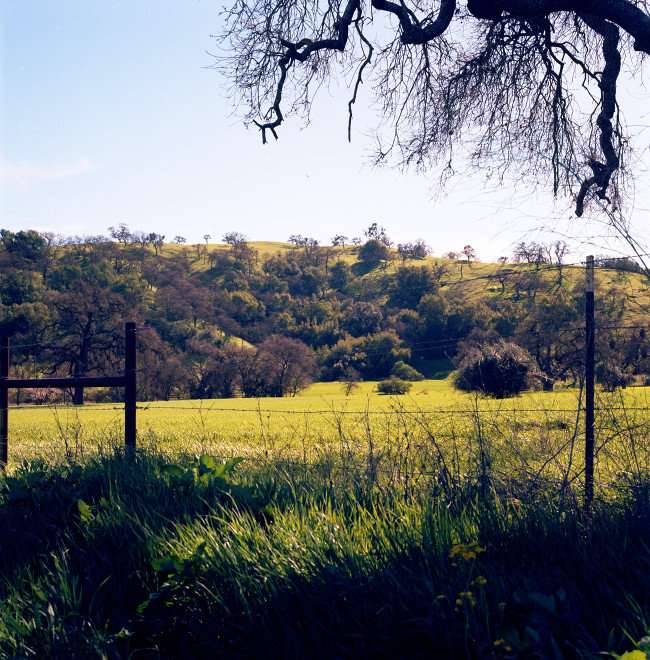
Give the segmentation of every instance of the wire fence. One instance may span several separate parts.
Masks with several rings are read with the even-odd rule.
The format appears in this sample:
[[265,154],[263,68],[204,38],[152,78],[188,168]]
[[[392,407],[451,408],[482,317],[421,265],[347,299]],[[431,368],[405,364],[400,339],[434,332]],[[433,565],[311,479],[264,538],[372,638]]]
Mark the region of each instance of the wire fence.
[[[584,481],[584,467],[576,447],[583,435],[584,409],[580,383],[553,400],[555,393],[546,393],[534,407],[516,401],[498,402],[466,396],[453,406],[419,402],[416,395],[387,400],[384,408],[370,402],[369,393],[317,401],[302,397],[292,400],[292,405],[272,406],[269,399],[204,400],[196,404],[185,400],[140,402],[137,406],[139,440],[162,443],[168,452],[173,450],[173,440],[191,428],[193,436],[177,446],[178,451],[189,447],[225,453],[244,450],[252,463],[266,466],[271,459],[277,465],[329,474],[364,475],[404,485],[419,479],[428,479],[447,487],[465,477],[477,484],[488,478],[504,480],[514,471],[524,475],[529,488],[541,479],[551,478],[562,495],[575,483]],[[640,388],[633,397],[630,392],[603,397],[594,408],[598,420],[596,457],[603,460],[598,476],[601,484],[611,483],[612,475],[629,473],[633,468],[650,467],[650,402]],[[48,403],[37,407],[54,418],[54,436],[63,439],[67,450],[82,451],[90,435],[80,427],[101,413],[108,417],[100,422],[119,428],[123,406],[109,401],[86,407]],[[585,326],[574,322],[504,333],[500,338],[509,340],[562,338],[576,342],[573,350],[582,350]],[[455,349],[458,338],[433,338],[409,343],[412,354]],[[635,321],[620,323],[602,323],[597,330],[602,333],[629,333],[649,330],[649,325]],[[452,286],[499,282],[502,274],[492,273],[454,281]],[[17,343],[14,348],[56,351],[70,345],[52,342],[48,343]],[[532,264],[527,274],[575,267],[581,264]],[[136,375],[160,374],[165,364],[137,367]],[[187,415],[185,421],[165,422],[165,415],[179,411]],[[26,413],[37,406],[16,405],[11,411]],[[366,351],[369,361],[382,355],[381,349]],[[123,374],[122,368],[101,373],[104,377]],[[491,337],[471,337],[476,344],[495,340]],[[612,450],[625,437],[626,446]],[[230,361],[236,366],[246,363],[235,358]],[[223,419],[235,417],[237,421],[225,424]],[[325,431],[317,421],[330,425]],[[254,427],[245,420],[257,419]],[[272,362],[272,358],[261,358],[260,362]],[[61,417],[72,413],[73,421]],[[348,409],[356,400],[357,410]],[[156,417],[164,418],[156,427]],[[90,371],[77,377],[94,375]],[[413,292],[426,287],[412,287]]]
[[[351,416],[390,416],[395,414],[395,410],[374,410],[302,409],[298,410],[233,407],[219,407],[207,403],[203,405],[178,405],[174,401],[161,403],[141,403],[135,407],[140,411],[186,411],[203,414],[228,413],[263,415],[308,416],[338,415]],[[123,412],[123,404],[87,404],[83,406],[73,406],[69,404],[24,404],[12,406],[12,412],[27,412],[35,410],[66,411],[72,409],[77,413],[93,415],[98,412]],[[478,408],[440,408],[433,405],[428,408],[417,406],[417,412],[444,415],[492,414],[496,411],[493,407]],[[572,408],[510,408],[498,407],[500,414],[532,414],[545,413],[574,414],[580,410],[579,406]],[[606,405],[593,407],[596,412],[650,412],[650,400],[647,405]],[[257,399],[235,399],[235,401],[253,401]],[[204,402],[215,401],[212,399],[199,400]]]
[[[579,501],[585,482],[585,468],[581,453],[584,419],[581,391],[579,387],[558,392],[499,401],[464,394],[454,405],[444,405],[432,395],[430,401],[421,402],[416,395],[380,399],[376,396],[300,397],[289,399],[248,399],[157,402],[138,403],[138,448],[143,451],[151,450],[175,458],[206,453],[221,459],[244,456],[249,474],[285,474],[330,488],[335,485],[358,488],[396,488],[408,495],[417,490],[452,498],[462,490],[491,488],[516,499],[537,497],[542,484],[549,497]],[[95,404],[87,406],[50,405],[12,407],[16,425],[21,428],[13,448],[14,460],[75,458],[122,444],[122,405]],[[627,391],[602,395],[596,406],[596,495],[603,498],[624,479],[636,483],[637,475],[650,470],[650,398],[644,388],[632,388]],[[36,432],[32,414],[41,412],[48,418]],[[357,404],[355,411],[345,408]]]
[[[516,498],[536,497],[542,486],[550,497],[580,499],[585,480],[585,467],[581,452],[583,431],[579,392],[575,392],[576,407],[547,406],[543,395],[537,407],[511,402],[478,402],[478,407],[426,407],[404,398],[391,400],[389,409],[379,410],[366,407],[354,411],[325,406],[310,409],[266,408],[260,400],[254,408],[245,409],[205,402],[195,405],[157,402],[138,406],[138,446],[141,451],[152,451],[174,460],[206,453],[222,461],[237,455],[245,458],[243,475],[272,475],[318,483],[327,488],[336,485],[369,488],[396,488],[408,494],[418,489],[450,498],[464,489],[489,487]],[[633,481],[650,469],[650,405],[628,404],[619,392],[597,407],[596,478],[597,496],[603,498],[623,481]],[[13,452],[24,459],[43,457],[59,461],[62,455],[75,458],[122,445],[120,407],[94,405],[86,407],[50,406],[41,408],[51,419],[47,447],[22,435]],[[22,417],[16,414],[16,425],[22,424]]]

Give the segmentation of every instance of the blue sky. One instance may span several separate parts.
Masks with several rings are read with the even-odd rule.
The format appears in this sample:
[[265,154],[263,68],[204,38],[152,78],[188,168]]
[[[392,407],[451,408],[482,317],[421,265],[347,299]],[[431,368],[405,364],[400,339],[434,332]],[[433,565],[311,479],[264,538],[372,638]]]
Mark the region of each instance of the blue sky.
[[[472,244],[485,261],[511,253],[513,244],[525,237],[548,241],[564,235],[599,235],[598,224],[587,230],[566,211],[555,211],[544,201],[508,187],[487,192],[472,181],[460,181],[444,200],[434,199],[430,184],[438,178],[370,168],[364,156],[371,143],[365,134],[370,116],[359,109],[352,145],[347,142],[347,90],[322,94],[309,127],[302,129],[296,120],[281,126],[280,141],[263,146],[258,132],[248,131],[231,111],[223,81],[211,67],[222,2],[211,0],[0,0],[1,61],[0,204],[2,226],[12,230],[31,228],[68,235],[107,234],[107,228],[124,222],[130,229],[185,236],[190,243],[201,242],[205,233],[218,243],[226,231],[240,231],[253,240],[285,240],[295,232],[327,242],[334,235],[360,236],[373,221],[382,224],[396,243],[424,238],[437,255]],[[585,253],[607,251],[613,244],[596,237],[594,245],[578,245],[573,260],[580,261]],[[639,194],[634,222],[641,228],[650,224],[647,198]],[[648,95],[632,100],[639,108],[648,102]],[[650,131],[646,131],[644,148],[647,152]]]

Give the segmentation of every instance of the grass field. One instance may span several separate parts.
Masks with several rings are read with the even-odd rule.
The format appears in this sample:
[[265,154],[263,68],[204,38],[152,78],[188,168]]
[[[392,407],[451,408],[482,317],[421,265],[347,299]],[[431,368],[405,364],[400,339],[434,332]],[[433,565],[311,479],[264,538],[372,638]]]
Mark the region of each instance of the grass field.
[[[458,392],[445,380],[415,382],[410,394],[402,396],[378,396],[372,383],[363,383],[347,397],[340,383],[317,383],[296,397],[281,398],[156,402],[139,404],[137,419],[139,447],[172,455],[209,453],[224,458],[240,456],[253,460],[281,460],[312,465],[328,464],[349,469],[371,469],[397,480],[397,474],[426,472],[442,465],[451,476],[483,478],[511,480],[514,470],[521,480],[549,479],[557,483],[582,483],[582,450],[584,418],[579,406],[579,388],[566,388],[551,392],[533,392],[514,399],[496,400]],[[118,405],[88,405],[81,407],[13,407],[10,413],[10,468],[27,459],[44,458],[51,462],[121,445],[123,436],[123,408]],[[598,396],[596,476],[604,489],[631,466],[637,470],[648,467],[646,435],[650,392],[641,386]]]
[[393,658],[570,658],[643,660],[650,644],[650,437],[647,389],[638,387],[599,397],[597,416],[597,497],[587,513],[582,503],[583,419],[579,414],[577,388],[498,401],[456,393],[444,380],[416,383],[410,396],[382,397],[368,383],[346,397],[338,384],[318,384],[293,399],[182,401],[141,405],[138,414],[139,451],[133,455],[123,449],[122,409],[110,406],[10,409],[10,468],[0,485],[0,658]]
[[[446,380],[428,380],[414,383],[410,394],[401,396],[378,396],[373,382],[360,383],[347,397],[341,383],[316,383],[295,397],[248,399],[186,400],[138,404],[137,425],[141,442],[148,447],[152,440],[170,452],[190,452],[198,449],[215,450],[230,445],[248,455],[255,451],[262,435],[279,440],[284,437],[294,449],[297,439],[309,438],[319,440],[332,435],[338,440],[341,431],[351,433],[361,425],[365,434],[369,424],[375,435],[393,418],[405,412],[426,415],[439,433],[452,427],[452,420],[474,414],[520,416],[531,422],[541,419],[570,423],[577,413],[579,390],[567,389],[552,393],[531,393],[519,398],[501,401],[479,398],[457,391]],[[82,407],[62,406],[20,406],[11,408],[10,417],[12,463],[38,456],[41,450],[52,456],[76,449],[88,451],[120,440],[123,430],[123,407],[119,404],[87,404]],[[637,388],[626,393],[627,405],[638,406],[646,397],[646,388]]]

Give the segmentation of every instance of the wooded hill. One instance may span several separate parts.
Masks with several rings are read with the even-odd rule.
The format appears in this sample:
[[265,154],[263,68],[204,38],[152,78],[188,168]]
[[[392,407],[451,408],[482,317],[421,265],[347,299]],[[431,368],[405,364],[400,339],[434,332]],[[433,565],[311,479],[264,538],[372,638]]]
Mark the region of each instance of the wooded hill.
[[[357,245],[319,245],[317,241],[294,235],[290,243],[250,242],[235,231],[225,236],[229,243],[188,245],[163,242],[161,235],[130,232],[123,226],[111,236],[62,239],[32,231],[0,231],[0,332],[11,337],[11,373],[17,376],[115,374],[121,369],[124,322],[138,323],[139,400],[179,397],[281,396],[295,393],[313,380],[376,380],[396,374],[403,378],[446,377],[460,351],[503,339],[525,348],[534,359],[541,386],[580,379],[584,342],[584,266],[567,263],[563,248],[523,243],[497,264],[480,264],[469,245],[458,255],[434,258],[422,242],[393,247],[382,232]],[[650,301],[646,278],[633,260],[598,257],[597,262],[597,375],[607,388],[642,379],[650,369],[649,347]],[[56,393],[23,391],[22,397],[41,402]],[[86,393],[95,398],[117,398],[119,390]]]

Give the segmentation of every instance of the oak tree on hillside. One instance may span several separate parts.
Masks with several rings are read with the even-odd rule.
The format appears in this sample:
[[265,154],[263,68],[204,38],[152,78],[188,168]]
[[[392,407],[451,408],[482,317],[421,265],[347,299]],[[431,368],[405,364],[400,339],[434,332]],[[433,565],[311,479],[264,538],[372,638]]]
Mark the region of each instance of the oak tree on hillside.
[[382,263],[390,258],[390,250],[382,243],[376,239],[370,239],[359,249],[359,257],[370,269],[374,269]]
[[431,254],[431,248],[427,245],[423,239],[419,239],[414,243],[410,242],[402,244],[398,244],[397,249],[399,255],[402,260],[403,265],[407,259],[421,260]]
[[[53,343],[45,347],[44,353],[48,356],[49,373],[71,376],[83,376],[114,372],[123,348],[124,322],[135,311],[129,308],[122,296],[99,286],[83,281],[78,281],[73,291],[48,292],[44,300],[53,313],[52,330]],[[74,387],[73,404],[83,405],[83,387]]]
[[513,172],[533,186],[549,184],[554,194],[566,193],[573,197],[576,215],[581,216],[589,204],[618,212],[630,143],[621,119],[618,93],[625,75],[633,77],[636,87],[644,83],[642,64],[650,53],[650,3],[646,0],[406,0],[280,0],[270,3],[240,0],[225,11],[225,27],[219,36],[225,52],[216,65],[228,76],[241,107],[247,107],[245,119],[258,127],[265,143],[289,113],[301,113],[308,119],[313,93],[335,76],[347,77],[350,88],[350,117],[362,83],[369,82],[388,129],[378,134],[377,163],[389,159],[399,165],[426,169],[440,164],[442,180],[454,173],[458,153],[481,175]]
[[265,339],[259,347],[258,352],[264,366],[265,380],[265,392],[267,396],[281,397],[287,395],[295,396],[302,389],[313,382],[316,372],[316,366],[314,358],[309,348],[301,341],[277,335],[271,335]]
[[223,239],[224,242],[230,245],[235,245],[243,243],[247,243],[248,240],[246,236],[240,232],[235,231],[231,231],[224,234]]
[[333,290],[342,291],[353,278],[351,267],[346,261],[337,261],[331,268],[329,274],[329,283]]

